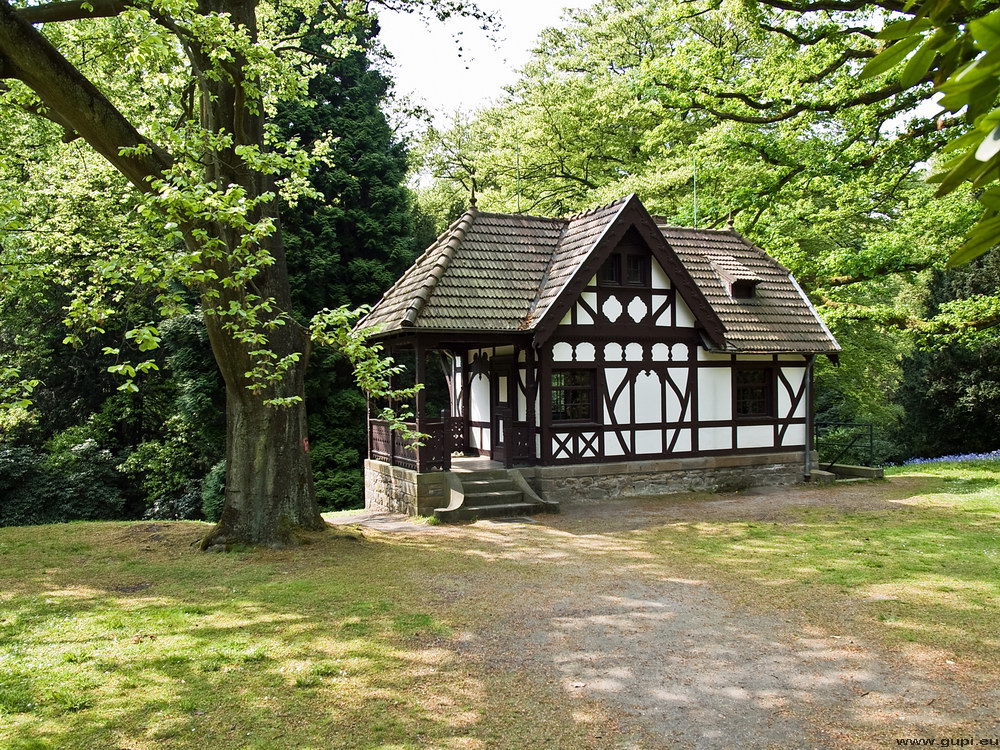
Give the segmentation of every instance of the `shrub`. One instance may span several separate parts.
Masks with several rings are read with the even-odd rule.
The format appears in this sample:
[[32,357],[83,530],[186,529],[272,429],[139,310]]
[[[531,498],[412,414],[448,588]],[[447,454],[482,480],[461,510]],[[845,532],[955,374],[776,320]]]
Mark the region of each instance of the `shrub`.
[[225,486],[226,462],[223,460],[214,465],[201,482],[201,510],[206,521],[217,522],[220,518],[224,502]]

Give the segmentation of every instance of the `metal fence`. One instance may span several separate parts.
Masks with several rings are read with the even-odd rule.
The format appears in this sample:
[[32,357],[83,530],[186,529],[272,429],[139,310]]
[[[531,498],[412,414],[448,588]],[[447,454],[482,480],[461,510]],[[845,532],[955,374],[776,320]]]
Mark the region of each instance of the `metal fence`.
[[814,445],[819,454],[820,467],[828,471],[832,465],[843,463],[872,466],[874,461],[874,438],[873,425],[869,423],[827,422],[816,422]]

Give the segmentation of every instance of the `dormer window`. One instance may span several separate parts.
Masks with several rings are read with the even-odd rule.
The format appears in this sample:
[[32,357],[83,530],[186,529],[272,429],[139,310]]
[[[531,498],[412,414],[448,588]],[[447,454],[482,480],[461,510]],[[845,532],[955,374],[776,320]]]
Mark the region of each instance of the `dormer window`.
[[752,270],[729,255],[713,253],[706,254],[715,272],[727,287],[730,295],[735,300],[746,300],[753,299],[756,295],[756,287],[763,279]]
[[735,299],[750,299],[754,297],[756,287],[759,282],[756,280],[735,280],[731,283],[730,290],[731,296]]

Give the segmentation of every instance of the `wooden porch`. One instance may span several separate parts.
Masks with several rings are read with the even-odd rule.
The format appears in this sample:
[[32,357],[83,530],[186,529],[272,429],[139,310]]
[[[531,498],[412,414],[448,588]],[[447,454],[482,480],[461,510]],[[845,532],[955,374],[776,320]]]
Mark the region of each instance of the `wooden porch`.
[[470,446],[469,433],[469,421],[464,417],[443,413],[439,419],[419,419],[413,422],[404,423],[409,431],[426,435],[423,441],[405,440],[399,430],[393,430],[387,420],[369,419],[368,450],[370,458],[421,473],[439,471],[471,471],[484,467],[474,466],[472,462],[486,462],[492,465],[486,468],[511,468],[515,466],[528,466],[536,464],[534,432],[528,422],[515,421],[512,409],[501,409],[495,421],[496,438],[486,456]]

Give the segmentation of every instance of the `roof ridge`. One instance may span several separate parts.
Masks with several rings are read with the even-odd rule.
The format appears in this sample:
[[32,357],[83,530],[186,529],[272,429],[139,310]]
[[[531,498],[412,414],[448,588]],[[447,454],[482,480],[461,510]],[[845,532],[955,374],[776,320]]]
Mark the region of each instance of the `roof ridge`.
[[634,192],[616,199],[606,204],[588,209],[582,212],[564,217],[564,220],[568,222],[587,217],[596,213],[613,207],[619,204],[626,204],[635,194]]
[[565,223],[568,219],[561,217],[555,217],[521,213],[492,212],[480,211],[478,216],[487,217],[522,218],[540,220],[556,223]]
[[692,227],[675,224],[671,224],[665,221],[663,217],[653,216],[653,218],[658,227],[673,229],[678,229],[695,232],[708,232],[724,234],[732,234],[743,239],[733,228],[706,228]]
[[766,259],[770,261],[791,278],[795,281],[791,270],[781,263],[775,258],[767,253],[761,248],[733,228],[731,226],[727,231]]
[[422,262],[433,252],[437,250],[443,240],[453,232],[457,225],[465,215],[463,215],[450,224],[443,232],[439,234],[431,244],[418,256],[413,260],[409,268],[397,279],[395,283],[386,290],[380,298],[363,317],[359,324],[376,312],[381,305],[417,270]]
[[450,236],[442,249],[438,260],[427,273],[422,286],[417,291],[410,303],[400,323],[401,327],[409,327],[414,325],[418,317],[426,305],[434,289],[452,261],[457,250],[475,219],[479,213],[475,206],[470,206],[450,229]]
[[[620,204],[618,209],[603,227],[600,234],[590,245],[577,268],[589,257],[592,251],[618,219],[622,212],[629,204],[631,198],[636,195],[634,193],[619,200],[576,216],[567,220],[547,264],[528,314],[525,319],[526,321],[534,314],[541,299],[542,294],[551,269],[554,264],[555,258],[561,247],[569,228],[574,220],[588,216],[599,210],[604,210]],[[555,294],[552,300],[557,300],[575,275],[576,271],[572,271]],[[546,314],[551,307],[552,301],[546,310]]]

